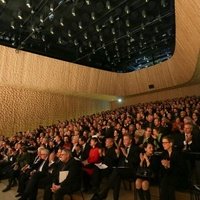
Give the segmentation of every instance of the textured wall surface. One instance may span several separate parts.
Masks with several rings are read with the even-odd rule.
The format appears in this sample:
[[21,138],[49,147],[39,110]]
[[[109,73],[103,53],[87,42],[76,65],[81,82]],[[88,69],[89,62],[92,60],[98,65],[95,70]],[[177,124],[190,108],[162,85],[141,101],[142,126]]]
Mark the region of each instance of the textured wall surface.
[[22,131],[36,128],[40,124],[45,125],[49,125],[54,123],[58,120],[64,120],[73,118],[88,114],[92,114],[101,111],[110,109],[110,104],[104,101],[92,100],[85,98],[80,98],[67,96],[58,94],[54,94],[46,92],[37,91],[20,88],[4,87],[0,86],[0,114],[1,112],[0,121],[0,134],[10,135],[17,131]]
[[[200,96],[200,84],[195,84],[197,85],[185,86],[179,88],[175,88],[167,90],[153,92],[146,94],[133,96],[131,97],[126,97],[123,102],[124,107],[125,106],[128,105],[132,105],[140,103],[144,103],[153,101],[170,99],[182,97],[187,96],[194,96],[192,95]],[[117,102],[113,102],[111,106],[112,108],[112,109],[123,106],[123,105]]]

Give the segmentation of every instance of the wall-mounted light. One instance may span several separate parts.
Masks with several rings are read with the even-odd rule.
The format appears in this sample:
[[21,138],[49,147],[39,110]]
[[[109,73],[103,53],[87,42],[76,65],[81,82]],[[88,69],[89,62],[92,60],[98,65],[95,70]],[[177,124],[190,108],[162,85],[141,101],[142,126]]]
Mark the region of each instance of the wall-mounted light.
[[123,101],[121,100],[123,99],[119,98],[117,99],[118,103],[121,103]]

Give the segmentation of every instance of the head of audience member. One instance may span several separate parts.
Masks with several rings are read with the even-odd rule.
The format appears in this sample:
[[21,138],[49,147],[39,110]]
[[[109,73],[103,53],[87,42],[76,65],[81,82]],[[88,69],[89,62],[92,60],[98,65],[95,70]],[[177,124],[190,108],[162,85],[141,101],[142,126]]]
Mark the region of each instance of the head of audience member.
[[61,151],[60,158],[61,162],[66,163],[70,160],[71,157],[72,159],[72,154],[70,150],[64,149]]
[[98,139],[96,137],[92,137],[94,138],[91,138],[90,142],[90,146],[93,148],[95,148],[96,147],[98,143]]
[[105,147],[108,149],[112,147],[113,147],[114,143],[114,139],[112,138],[106,138],[105,143]]
[[172,151],[174,142],[172,137],[170,136],[164,136],[162,139],[162,141],[163,149],[169,152],[171,152]]
[[189,135],[188,136],[192,134],[193,126],[191,123],[185,123],[184,126],[184,131],[185,135]]
[[154,144],[147,142],[146,141],[143,145],[144,152],[145,152],[147,156],[152,156],[154,153]]
[[49,156],[49,150],[44,148],[42,148],[40,154],[40,159],[45,160],[47,160]]
[[127,134],[123,136],[123,143],[125,147],[130,147],[132,143],[132,136],[128,134]]
[[151,137],[152,131],[153,130],[149,127],[148,127],[145,129],[144,138],[148,138]]

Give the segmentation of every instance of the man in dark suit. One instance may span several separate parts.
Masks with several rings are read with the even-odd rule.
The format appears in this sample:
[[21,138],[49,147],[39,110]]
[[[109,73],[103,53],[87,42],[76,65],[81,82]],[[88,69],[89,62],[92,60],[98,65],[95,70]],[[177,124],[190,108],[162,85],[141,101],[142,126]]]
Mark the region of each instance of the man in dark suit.
[[79,144],[81,147],[81,151],[80,160],[82,161],[87,160],[88,156],[89,156],[89,152],[91,147],[89,143],[87,142],[87,138],[85,136],[81,136],[79,139]]
[[80,190],[81,186],[81,163],[73,158],[71,153],[68,149],[63,149],[60,158],[61,162],[58,162],[58,163],[53,173],[52,183],[45,188],[44,196],[43,200],[51,200],[52,198],[53,193],[54,195],[54,199],[57,200],[63,200],[65,194],[70,194],[79,190]]
[[49,162],[48,160],[49,152],[47,149],[43,148],[41,148],[40,153],[40,160],[35,164],[37,167],[30,172],[30,177],[29,181],[28,181],[24,191],[23,190],[22,196],[20,199],[20,200],[24,200],[28,199],[31,200],[36,200],[38,187],[39,185],[40,180],[47,176],[48,176],[48,167]]
[[200,133],[196,132],[193,132],[193,125],[190,123],[185,123],[184,126],[184,132],[176,136],[175,141],[175,145],[178,150],[182,150],[196,152],[200,152],[200,144],[199,146],[200,140]]
[[106,148],[102,149],[101,158],[102,163],[94,167],[94,173],[92,174],[91,179],[92,191],[95,192],[99,188],[102,178],[107,177],[112,173],[113,169],[113,167],[117,166],[118,162],[118,159],[116,151],[117,151],[116,147],[114,144],[114,139],[112,138],[106,138],[105,143],[105,147]]
[[119,164],[118,168],[115,168],[111,174],[107,183],[102,191],[97,194],[93,195],[92,200],[100,200],[105,199],[107,195],[110,188],[113,188],[113,198],[114,200],[118,200],[119,198],[120,186],[122,178],[123,179],[134,179],[135,177],[136,171],[139,164],[139,154],[140,152],[139,147],[132,143],[132,136],[130,135],[124,135],[123,137],[123,141],[124,147],[121,147],[121,149],[118,153],[119,159]]

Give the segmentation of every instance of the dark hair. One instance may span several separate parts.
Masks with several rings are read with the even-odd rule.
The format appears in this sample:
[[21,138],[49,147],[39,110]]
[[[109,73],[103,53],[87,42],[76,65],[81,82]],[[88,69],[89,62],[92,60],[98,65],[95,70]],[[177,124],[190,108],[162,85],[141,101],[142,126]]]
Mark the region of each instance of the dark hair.
[[170,143],[174,144],[174,140],[172,136],[168,135],[167,136],[163,136],[162,140],[165,139],[169,141]]
[[143,145],[143,150],[145,147],[146,149],[149,144],[153,146],[154,147],[156,146],[151,142],[145,142]]

